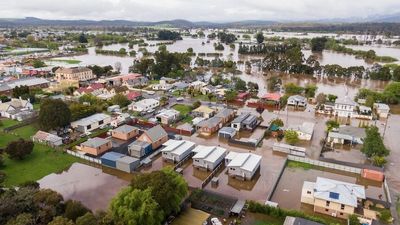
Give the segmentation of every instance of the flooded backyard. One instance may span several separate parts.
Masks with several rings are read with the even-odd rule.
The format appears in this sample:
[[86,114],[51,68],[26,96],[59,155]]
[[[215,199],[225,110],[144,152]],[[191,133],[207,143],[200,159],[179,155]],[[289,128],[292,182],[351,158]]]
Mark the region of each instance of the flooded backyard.
[[115,171],[114,176],[107,173],[112,173],[112,169],[107,168],[105,173],[102,169],[79,163],[74,163],[69,169],[59,174],[51,174],[39,180],[40,188],[51,189],[61,194],[65,200],[73,200],[80,201],[87,207],[93,211],[100,210],[106,210],[112,198],[123,188],[129,184],[129,176],[125,175],[124,179],[116,176],[121,173],[119,171]]

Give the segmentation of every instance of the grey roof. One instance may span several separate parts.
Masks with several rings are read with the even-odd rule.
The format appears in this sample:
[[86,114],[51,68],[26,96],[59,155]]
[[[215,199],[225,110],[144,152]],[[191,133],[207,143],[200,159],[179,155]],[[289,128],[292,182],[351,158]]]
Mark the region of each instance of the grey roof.
[[80,119],[80,120],[72,122],[71,125],[74,126],[86,126],[96,122],[98,122],[107,118],[110,118],[110,116],[106,114],[102,113],[99,113],[92,115],[88,117]]
[[146,147],[151,144],[143,141],[137,140],[128,145],[128,148],[132,148],[130,147],[134,146]]
[[119,162],[122,162],[128,164],[130,164],[138,161],[140,160],[134,157],[126,156],[124,156],[116,160]]
[[357,104],[356,102],[351,99],[351,98],[346,95],[345,97],[338,98],[335,100],[335,104],[348,105],[356,106]]
[[219,133],[223,133],[228,134],[232,136],[236,134],[236,130],[234,128],[230,127],[222,127],[219,131]]
[[225,118],[228,117],[234,113],[234,110],[225,108],[223,109],[216,114],[215,117]]
[[241,123],[251,114],[249,113],[243,113],[241,114],[232,121],[232,123]]
[[145,132],[153,142],[158,140],[164,137],[164,136],[168,136],[167,132],[159,125],[156,126],[151,128],[146,131]]
[[230,211],[231,213],[240,214],[242,211],[245,205],[246,201],[244,200],[237,200],[235,204]]
[[96,148],[105,144],[111,141],[106,139],[96,137],[94,138],[88,139],[87,141],[82,143],[81,145],[89,147]]
[[222,119],[221,117],[212,117],[212,118],[202,121],[196,126],[201,127],[207,127],[209,128],[217,126],[221,123]]
[[14,80],[3,83],[0,83],[0,91],[6,91],[11,90],[16,87],[19,86],[33,86],[45,84],[51,83],[49,81],[43,78],[24,78],[22,79]]
[[308,100],[304,97],[299,95],[293,95],[289,97],[288,96],[288,101],[296,101],[305,102]]
[[123,125],[113,130],[113,131],[121,133],[128,133],[132,131],[137,130],[137,128],[129,125],[124,124],[126,125]]
[[355,137],[361,138],[365,138],[366,136],[365,129],[363,128],[348,126],[342,126],[338,128],[338,133],[348,135]]
[[319,223],[305,219],[297,217],[286,216],[285,220],[283,225],[321,225],[323,224]]

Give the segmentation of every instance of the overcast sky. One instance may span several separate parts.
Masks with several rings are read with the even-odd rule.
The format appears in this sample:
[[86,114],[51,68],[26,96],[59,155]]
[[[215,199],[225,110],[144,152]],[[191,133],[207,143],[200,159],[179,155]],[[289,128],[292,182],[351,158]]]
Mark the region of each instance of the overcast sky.
[[62,0],[0,0],[0,18],[21,18],[30,16],[47,19],[92,19],[96,20],[109,19],[125,19],[137,21],[154,21],[176,19],[185,19],[193,21],[211,21],[218,22],[261,19],[262,20],[307,20],[337,18],[364,17],[375,15],[392,14],[400,11],[400,0]]

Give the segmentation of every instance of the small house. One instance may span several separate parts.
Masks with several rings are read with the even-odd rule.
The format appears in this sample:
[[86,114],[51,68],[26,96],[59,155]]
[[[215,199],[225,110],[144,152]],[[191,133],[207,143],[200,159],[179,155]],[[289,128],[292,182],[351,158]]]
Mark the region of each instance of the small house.
[[146,112],[154,110],[160,105],[160,102],[158,100],[154,99],[144,99],[137,102],[131,103],[128,107],[129,110],[137,112]]
[[139,130],[135,127],[128,125],[123,125],[119,127],[118,127],[110,132],[113,138],[117,138],[118,139],[127,141],[138,135],[139,135]]
[[281,94],[277,92],[273,93],[268,93],[261,97],[262,100],[265,101],[269,102],[273,102],[277,104],[279,103],[281,98]]
[[346,118],[352,118],[354,114],[355,107],[359,105],[351,99],[351,98],[346,95],[345,97],[341,98],[337,98],[335,101],[335,105],[334,112],[336,116]]
[[144,132],[137,140],[149,143],[152,147],[152,150],[156,150],[158,148],[164,143],[167,141],[168,141],[168,135],[166,131],[159,125],[156,126],[151,128]]
[[193,116],[196,117],[210,118],[214,116],[216,112],[215,110],[207,106],[203,105],[200,106],[192,111]]
[[193,149],[193,152],[196,154],[192,157],[193,161],[193,166],[198,169],[204,170],[208,170],[213,171],[224,159],[227,153],[227,150],[223,148],[215,146],[206,146],[200,145]]
[[112,148],[112,144],[111,140],[107,139],[99,138],[100,137],[97,137],[89,139],[88,140],[80,144],[80,146],[79,150],[91,155],[97,156],[102,154],[106,152]]
[[235,136],[237,131],[235,131],[237,130],[231,127],[222,127],[218,132],[218,137],[224,138],[227,139],[231,139]]
[[354,127],[350,126],[342,126],[337,129],[330,132],[328,134],[327,142],[332,144],[363,144],[363,140],[366,136],[365,129],[363,128]]
[[310,141],[312,138],[314,130],[315,124],[316,123],[308,122],[304,122],[300,125],[289,126],[288,130],[291,130],[296,131],[300,140],[305,140]]
[[12,119],[17,119],[15,120],[21,121],[29,117],[30,117],[33,112],[33,105],[28,101],[30,100],[24,100],[21,98],[12,98],[11,101],[6,102],[2,103],[0,100],[0,117],[4,117]]
[[147,155],[151,154],[152,150],[152,146],[150,143],[138,140],[135,141],[128,145],[128,152],[130,156],[135,157],[140,159]]
[[380,118],[387,118],[389,114],[390,111],[390,107],[386,104],[380,103],[374,103],[373,107],[376,112],[376,113],[379,117]]
[[195,143],[189,141],[183,140],[171,140],[173,139],[169,140],[163,144],[164,148],[161,150],[162,154],[162,156],[165,160],[173,162],[179,162],[186,158],[187,156],[191,154],[192,150],[196,147]]
[[197,129],[201,135],[208,136],[209,136],[217,132],[222,126],[223,125],[222,118],[218,117],[212,117],[197,124]]
[[52,134],[42,131],[39,130],[36,134],[32,136],[32,140],[35,142],[43,143],[50,146],[59,146],[63,144],[62,138],[56,135]]
[[307,105],[307,99],[305,97],[298,95],[293,95],[289,97],[288,96],[287,105],[297,107],[306,107]]
[[71,122],[71,127],[77,131],[84,133],[89,132],[102,127],[110,124],[111,122],[111,116],[108,115],[103,113],[99,113],[83,118],[77,121]]
[[250,130],[254,130],[257,126],[259,123],[259,122],[256,116],[255,116],[250,113],[243,113],[237,117],[232,121],[231,126],[231,127],[237,131],[239,131],[243,129]]
[[175,122],[179,119],[180,113],[180,112],[174,109],[164,109],[155,117],[158,121],[159,122],[163,124],[168,125]]
[[235,116],[235,111],[231,109],[224,108],[220,110],[215,116],[216,117],[218,117],[222,119],[223,120],[221,120],[223,124],[225,124],[232,120]]
[[225,164],[227,167],[227,169],[229,176],[237,178],[243,180],[251,180],[256,172],[260,167],[262,157],[258,155],[251,153],[241,153],[233,152],[231,151],[225,158]]

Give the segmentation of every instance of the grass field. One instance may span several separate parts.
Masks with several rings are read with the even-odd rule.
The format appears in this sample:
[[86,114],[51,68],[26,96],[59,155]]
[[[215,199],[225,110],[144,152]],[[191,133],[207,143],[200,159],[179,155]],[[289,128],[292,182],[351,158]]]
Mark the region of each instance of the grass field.
[[9,119],[1,119],[0,122],[1,122],[0,125],[0,129],[3,130],[5,128],[7,128],[15,125],[21,122],[15,120]]
[[52,59],[48,61],[59,62],[60,62],[68,64],[78,64],[82,62],[80,60],[72,59]]
[[192,111],[192,107],[188,105],[178,104],[176,105],[174,105],[173,108],[178,111],[179,111],[182,116],[186,116],[187,115]]
[[18,136],[25,139],[30,139],[30,137],[34,135],[39,129],[38,130],[38,125],[34,123],[35,124],[32,124],[18,128],[12,131],[12,133],[14,133]]
[[299,162],[293,161],[288,161],[287,166],[289,168],[302,168],[306,170],[308,170],[314,168],[314,166],[310,164],[306,163]]

